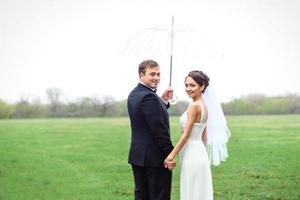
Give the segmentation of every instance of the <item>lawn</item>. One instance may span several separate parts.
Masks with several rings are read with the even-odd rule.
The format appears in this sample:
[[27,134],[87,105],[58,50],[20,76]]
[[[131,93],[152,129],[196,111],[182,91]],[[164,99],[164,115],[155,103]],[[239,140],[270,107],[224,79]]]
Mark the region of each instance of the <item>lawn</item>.
[[[128,118],[99,118],[97,119],[42,119],[20,120],[0,120],[0,200],[100,200],[133,200],[133,180],[130,166],[127,162],[127,157],[130,138],[130,130]],[[257,199],[284,200],[300,199],[300,115],[284,115],[282,116],[231,116],[227,117],[232,136],[228,145],[229,153],[229,159],[218,167],[212,167],[215,200]],[[172,200],[179,200],[179,172],[177,167],[173,172]],[[171,120],[172,132],[172,139],[175,143],[179,136],[178,118],[174,116]]]

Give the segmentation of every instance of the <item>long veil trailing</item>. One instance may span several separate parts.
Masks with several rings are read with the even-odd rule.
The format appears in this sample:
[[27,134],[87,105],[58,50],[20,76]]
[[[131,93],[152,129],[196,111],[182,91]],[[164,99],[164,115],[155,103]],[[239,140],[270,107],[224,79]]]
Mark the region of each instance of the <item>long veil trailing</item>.
[[227,143],[231,134],[227,126],[227,124],[221,105],[216,96],[211,86],[208,86],[205,91],[203,95],[203,99],[207,107],[208,113],[208,118],[206,127],[207,135],[207,142],[206,146],[211,164],[216,166],[220,164],[221,161],[225,161],[228,158]]

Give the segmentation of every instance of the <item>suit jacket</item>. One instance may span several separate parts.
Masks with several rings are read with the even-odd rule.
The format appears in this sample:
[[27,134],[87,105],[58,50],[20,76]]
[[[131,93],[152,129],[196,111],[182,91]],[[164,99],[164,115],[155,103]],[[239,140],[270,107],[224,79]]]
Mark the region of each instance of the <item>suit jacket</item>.
[[140,83],[131,91],[128,97],[127,106],[131,124],[131,143],[129,153],[129,163],[135,165],[139,166],[154,167],[162,166],[164,160],[168,154],[172,151],[173,147],[170,139],[169,120],[169,116],[167,111],[168,105],[166,105],[156,93],[146,86]]

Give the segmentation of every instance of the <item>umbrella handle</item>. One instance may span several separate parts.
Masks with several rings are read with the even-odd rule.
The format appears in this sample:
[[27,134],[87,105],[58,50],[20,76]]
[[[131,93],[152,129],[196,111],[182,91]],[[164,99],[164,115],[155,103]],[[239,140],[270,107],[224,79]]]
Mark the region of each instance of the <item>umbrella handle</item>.
[[169,85],[171,88],[172,84],[172,56],[171,54],[170,61],[170,71],[169,75],[170,73],[169,80]]
[[174,29],[174,14],[172,17],[171,31],[171,35],[170,33],[171,37],[171,42],[170,57],[170,74],[169,85],[171,88],[172,82],[172,63],[173,57],[172,59],[173,55],[173,45]]

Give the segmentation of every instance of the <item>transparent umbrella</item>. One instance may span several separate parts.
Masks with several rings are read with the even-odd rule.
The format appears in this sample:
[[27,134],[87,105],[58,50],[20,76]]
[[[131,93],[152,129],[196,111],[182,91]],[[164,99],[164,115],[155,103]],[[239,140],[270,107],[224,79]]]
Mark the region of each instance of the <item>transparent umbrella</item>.
[[[204,38],[204,34],[192,28],[179,26],[175,26],[175,20],[173,15],[171,22],[171,26],[157,26],[145,28],[132,35],[125,43],[123,48],[120,50],[121,54],[132,54],[139,57],[148,58],[162,58],[165,60],[169,59],[169,86],[172,87],[173,66],[176,62],[176,66],[183,65],[205,65],[205,63],[213,61],[221,58],[223,56],[214,49],[206,42]],[[174,97],[170,102],[172,104],[177,104],[177,97],[175,94]]]

